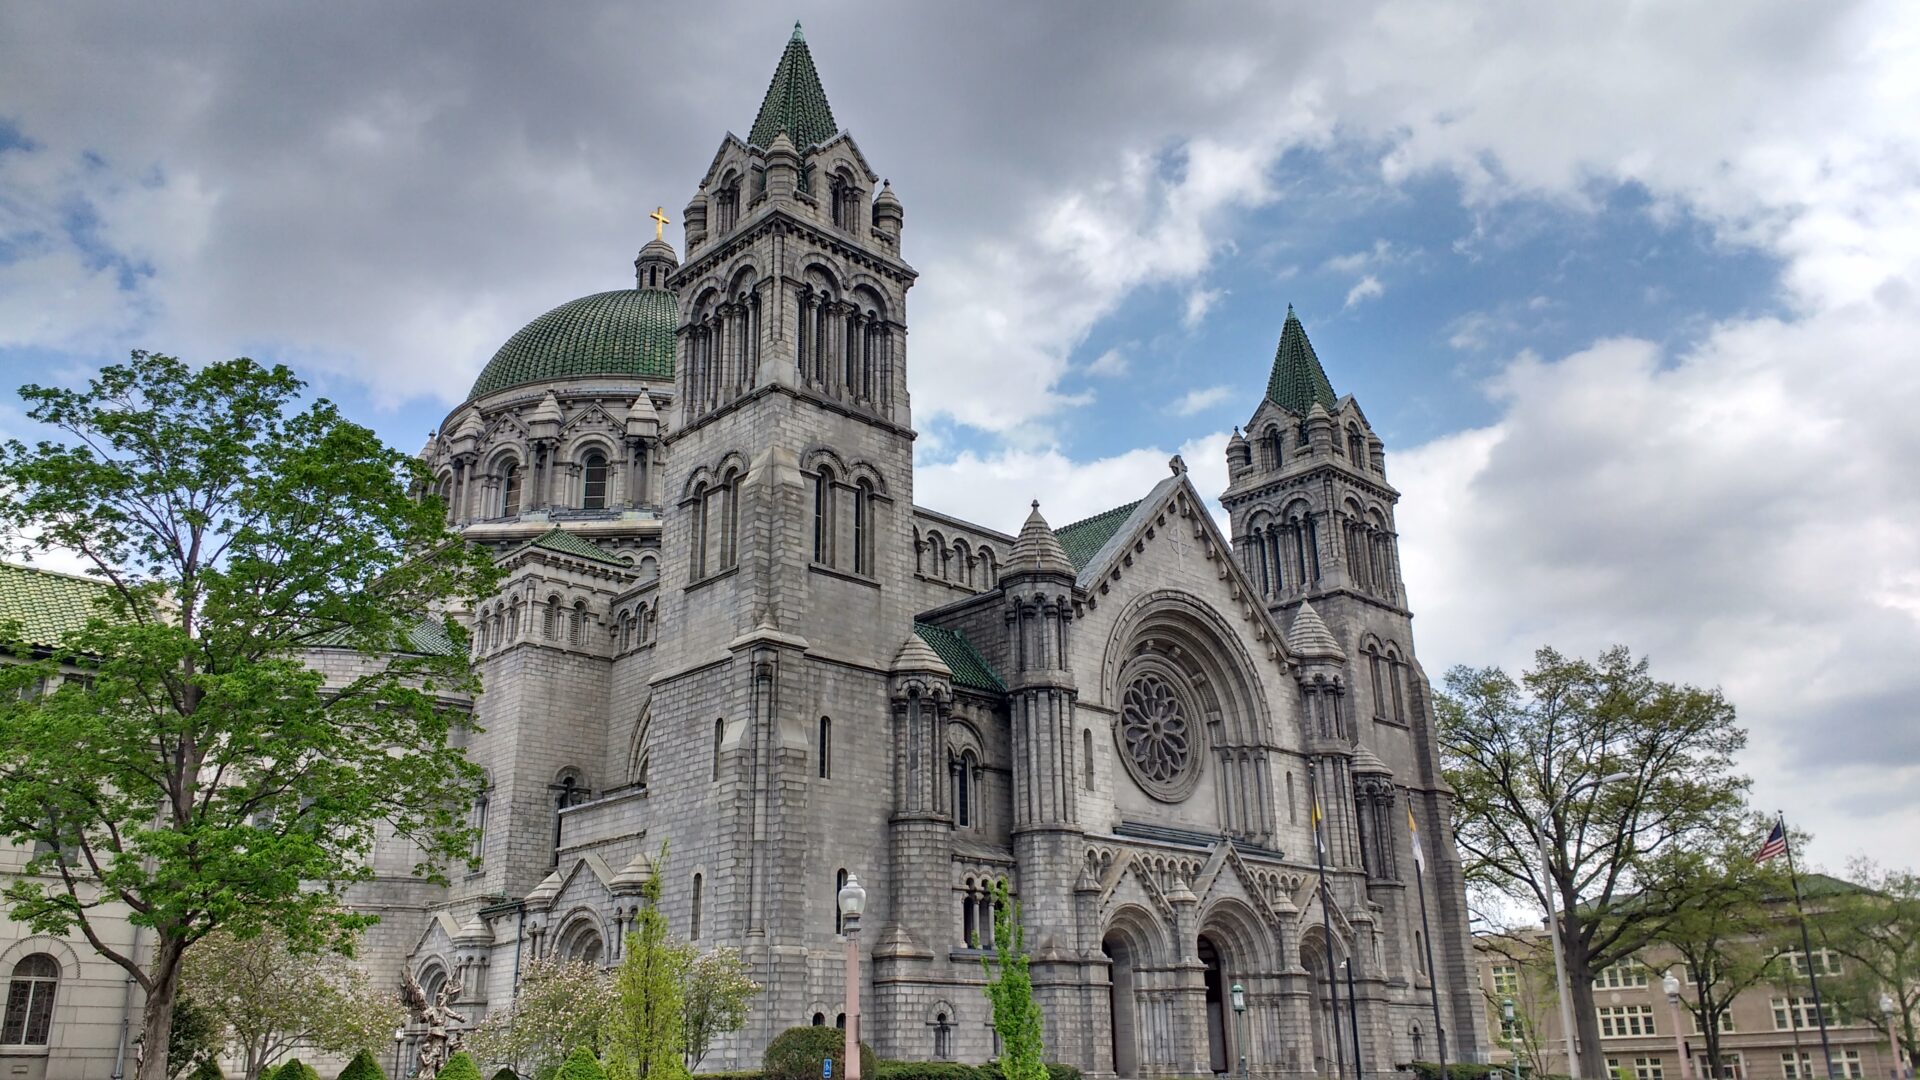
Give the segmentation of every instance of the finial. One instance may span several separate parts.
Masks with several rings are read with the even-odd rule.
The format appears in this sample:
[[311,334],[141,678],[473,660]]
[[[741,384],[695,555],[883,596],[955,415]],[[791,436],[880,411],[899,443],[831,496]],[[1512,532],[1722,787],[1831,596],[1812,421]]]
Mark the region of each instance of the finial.
[[663,240],[664,228],[670,221],[663,207],[658,207],[649,217],[656,222],[656,240]]
[[790,40],[792,42],[804,43],[805,40],[800,21],[796,20]]
[[1287,310],[1287,314],[1289,318],[1295,318],[1294,306],[1289,302]]
[[1241,429],[1237,424],[1233,429],[1235,435],[1241,435]]
[[1040,505],[1037,499],[1034,499],[1031,504],[1031,508],[1037,511]]
[[1184,474],[1187,470],[1183,459],[1180,455],[1176,454],[1169,460],[1169,465],[1172,475],[1177,476]]

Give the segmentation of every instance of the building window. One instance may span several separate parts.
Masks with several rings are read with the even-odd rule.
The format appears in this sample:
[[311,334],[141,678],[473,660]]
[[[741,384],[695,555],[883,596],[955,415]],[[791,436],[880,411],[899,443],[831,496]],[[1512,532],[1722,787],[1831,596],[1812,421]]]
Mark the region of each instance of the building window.
[[934,1031],[934,1059],[939,1060],[946,1060],[951,1058],[951,1036],[952,1026],[946,1013],[942,1012],[937,1015],[933,1025]]
[[[1812,954],[1818,975],[1823,978],[1839,977],[1843,973],[1839,955],[1827,949],[1815,949]],[[1795,951],[1783,954],[1783,958],[1795,977],[1801,979],[1808,978],[1807,954]]]
[[1592,985],[1596,989],[1646,988],[1649,984],[1649,976],[1648,969],[1636,959],[1629,957],[1602,968],[1595,976]]
[[703,874],[695,872],[692,879],[692,900],[690,922],[690,940],[698,941],[701,935],[703,900]]
[[825,1027],[825,1015],[821,1012],[816,1012],[812,1015],[811,1026],[818,1027]]
[[1625,1037],[1658,1034],[1655,1028],[1653,1008],[1649,1005],[1599,1007],[1598,1011],[1602,1037]]
[[711,779],[716,782],[720,779],[722,752],[725,730],[725,722],[723,718],[717,718],[714,727],[711,770]]
[[1083,729],[1084,788],[1088,791],[1093,791],[1095,786],[1095,778],[1092,734],[1089,729]]
[[856,483],[853,510],[853,568],[856,573],[872,575],[873,571],[871,549],[871,512],[872,490],[867,481],[863,479]]
[[1500,998],[1515,997],[1519,990],[1519,980],[1518,965],[1510,962],[1492,964],[1490,968],[1493,995]]
[[1502,1016],[1500,1020],[1500,1040],[1504,1043],[1512,1044],[1521,1040],[1524,1031],[1523,1022],[1519,1017],[1508,1019]]
[[[1771,1001],[1774,1030],[1779,1031],[1815,1028],[1819,1026],[1818,1012],[1811,996],[1773,997]],[[1833,1021],[1833,1017],[1829,1016],[1829,1022]]]
[[[1696,1060],[1698,1076],[1705,1080],[1743,1080],[1745,1075],[1743,1058],[1741,1053],[1722,1053],[1719,1068],[1715,1069],[1706,1055],[1699,1055]],[[1838,1071],[1838,1055],[1836,1054],[1836,1075],[1845,1075]]]
[[962,754],[955,766],[953,776],[953,803],[956,827],[969,828],[973,827],[974,775],[978,765],[972,751],[968,750]]
[[1610,1057],[1606,1059],[1609,1070],[1617,1076],[1621,1070],[1630,1068],[1635,1080],[1663,1080],[1664,1076],[1662,1060],[1656,1057],[1635,1057],[1630,1064],[1624,1059]]
[[521,508],[522,476],[517,463],[509,461],[502,468],[502,503],[501,512],[502,516],[513,516],[518,514]]
[[550,789],[555,792],[556,811],[553,829],[551,866],[558,867],[562,839],[563,811],[586,802],[591,793],[578,773],[570,768],[563,772]]
[[0,1027],[0,1044],[12,1046],[49,1046],[52,1016],[60,970],[58,962],[51,955],[36,953],[25,957],[15,965],[9,984],[3,1023]]
[[[1733,1016],[1731,1011],[1723,1011],[1719,1017],[1717,1026],[1720,1033],[1735,1033],[1736,1029]],[[1702,1034],[1702,1027],[1698,1016],[1690,1008],[1688,1012],[1691,1034],[1696,1035]]]
[[586,509],[604,509],[607,503],[608,468],[606,456],[597,451],[587,453],[583,461],[583,497],[582,506]]
[[845,933],[845,918],[841,912],[838,900],[840,891],[847,884],[848,871],[843,868],[836,872],[834,883],[833,892],[830,898],[830,907],[834,914],[834,933],[837,935]]
[[822,779],[831,779],[832,771],[832,740],[831,721],[829,717],[822,716],[819,721],[818,746],[818,777]]
[[488,805],[488,796],[484,792],[474,799],[470,812],[470,828],[472,832],[470,859],[477,864],[482,860],[484,853]]
[[823,466],[813,479],[813,527],[812,558],[814,562],[826,565],[832,564],[832,475]]

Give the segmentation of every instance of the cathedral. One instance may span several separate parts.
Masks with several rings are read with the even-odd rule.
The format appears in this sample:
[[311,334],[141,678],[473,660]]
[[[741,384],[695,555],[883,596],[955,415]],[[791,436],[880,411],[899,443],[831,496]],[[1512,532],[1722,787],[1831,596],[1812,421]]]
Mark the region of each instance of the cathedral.
[[[509,338],[421,452],[461,534],[495,552],[506,581],[469,614],[483,685],[467,750],[489,778],[473,812],[477,868],[436,887],[410,877],[413,854],[397,841],[375,854],[382,875],[351,898],[382,917],[361,955],[382,981],[409,970],[430,992],[456,979],[469,1013],[507,1008],[527,960],[550,955],[617,963],[647,882],[657,877],[671,931],[703,947],[734,945],[765,992],[703,1068],[754,1068],[770,1038],[790,1026],[845,1024],[847,931],[835,898],[856,877],[869,895],[858,925],[860,1034],[882,1058],[982,1061],[997,1053],[980,961],[991,954],[996,886],[1008,888],[1023,919],[1048,1056],[1098,1077],[1178,1076],[1386,1074],[1415,1059],[1478,1060],[1486,1044],[1428,682],[1414,656],[1384,453],[1357,401],[1336,393],[1297,316],[1287,311],[1265,393],[1228,446],[1228,490],[1198,491],[1178,457],[1157,484],[1100,515],[1054,527],[1042,492],[1006,491],[1028,514],[1014,536],[915,503],[904,206],[835,117],[797,25],[748,132],[724,136],[684,210],[678,253],[660,228],[638,253],[633,284],[560,304]],[[1232,523],[1224,532],[1208,509],[1216,495]],[[316,666],[352,663],[316,649]]]

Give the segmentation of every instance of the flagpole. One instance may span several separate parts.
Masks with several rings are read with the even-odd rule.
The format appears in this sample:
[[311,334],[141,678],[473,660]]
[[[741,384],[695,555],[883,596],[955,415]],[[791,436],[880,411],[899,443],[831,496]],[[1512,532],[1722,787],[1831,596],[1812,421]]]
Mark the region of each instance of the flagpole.
[[1330,1011],[1333,1022],[1332,1039],[1336,1060],[1336,1077],[1345,1073],[1344,1040],[1341,1036],[1339,1016],[1340,998],[1330,917],[1331,899],[1326,876],[1325,847],[1322,829],[1323,816],[1318,773],[1315,762],[1308,760],[1309,779],[1313,802],[1313,825],[1323,919]]
[[1412,809],[1413,790],[1407,788],[1410,835],[1416,866],[1416,878],[1425,946],[1425,961],[1437,1039],[1439,1072],[1442,1077],[1448,1077],[1446,1037],[1438,996],[1438,984],[1434,973],[1433,944],[1424,885],[1425,859]]
[[[1777,811],[1777,820],[1781,830],[1803,943],[1803,956],[1807,971],[1820,1032],[1827,1077],[1831,1080],[1835,1078],[1834,1064],[1826,1020],[1822,1003],[1817,971],[1807,926],[1803,900],[1793,856],[1789,831],[1785,828],[1783,812]],[[1798,1015],[1792,1018],[1797,1028]]]

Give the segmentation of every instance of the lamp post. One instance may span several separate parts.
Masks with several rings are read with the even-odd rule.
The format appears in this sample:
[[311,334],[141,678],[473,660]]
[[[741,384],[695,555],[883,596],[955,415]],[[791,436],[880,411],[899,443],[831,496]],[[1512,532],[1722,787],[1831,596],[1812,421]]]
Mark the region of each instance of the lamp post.
[[1896,1004],[1891,994],[1883,991],[1879,998],[1878,1005],[1888,1034],[1891,1059],[1891,1073],[1894,1080],[1903,1080],[1905,1073],[1904,1064],[1902,1060],[1895,1025]]
[[1578,1056],[1570,991],[1565,968],[1564,952],[1554,894],[1555,888],[1543,821],[1551,818],[1562,807],[1587,790],[1595,790],[1607,784],[1633,778],[1631,773],[1619,772],[1573,784],[1558,800],[1549,805],[1543,819],[1532,822],[1541,861],[1546,911],[1556,969],[1556,982],[1566,1047],[1570,1080],[1582,1080]]
[[1676,1049],[1680,1065],[1680,1074],[1683,1080],[1690,1080],[1694,1075],[1685,1043],[1680,1020],[1680,999],[1681,981],[1670,969],[1662,978],[1662,986],[1668,1002]]
[[849,873],[845,884],[839,891],[837,898],[840,912],[843,917],[846,942],[846,975],[847,1019],[845,1035],[845,1080],[862,1080],[859,1047],[859,1014],[860,968],[857,940],[860,918],[864,910],[867,894],[853,873]]
[[1502,999],[1503,1039],[1509,1048],[1511,1072],[1514,1080],[1520,1080],[1519,1055],[1516,1044],[1519,1040],[1504,1033],[1517,1030],[1515,1023],[1515,1003],[1511,997]]
[[1249,1057],[1245,1040],[1246,1027],[1245,1020],[1246,1002],[1244,987],[1237,981],[1231,985],[1230,994],[1232,1009],[1235,1014],[1236,1025],[1240,1030],[1238,1039],[1240,1046],[1239,1063],[1242,1080],[1247,1080],[1249,1073]]
[[397,1078],[401,1076],[400,1065],[402,1046],[406,1036],[405,1027],[395,1029],[394,1036],[394,1063],[392,1075]]

